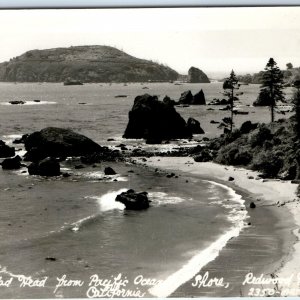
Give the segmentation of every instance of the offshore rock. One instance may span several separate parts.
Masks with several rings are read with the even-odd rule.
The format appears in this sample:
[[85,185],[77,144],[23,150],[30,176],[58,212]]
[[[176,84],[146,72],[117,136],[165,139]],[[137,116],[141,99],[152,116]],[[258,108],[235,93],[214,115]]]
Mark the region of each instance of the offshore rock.
[[188,72],[188,82],[193,83],[210,83],[210,81],[206,74],[201,70],[197,68],[193,67],[191,67]]
[[191,131],[187,128],[185,120],[176,111],[173,105],[159,101],[157,96],[151,96],[147,94],[135,97],[134,105],[129,113],[129,121],[123,137],[128,138],[154,140],[156,141],[173,139],[188,138],[192,136]]
[[124,204],[127,210],[142,210],[146,209],[150,207],[150,202],[147,196],[147,192],[136,193],[134,190],[128,190],[127,192],[123,192],[116,197],[115,201],[120,202]]

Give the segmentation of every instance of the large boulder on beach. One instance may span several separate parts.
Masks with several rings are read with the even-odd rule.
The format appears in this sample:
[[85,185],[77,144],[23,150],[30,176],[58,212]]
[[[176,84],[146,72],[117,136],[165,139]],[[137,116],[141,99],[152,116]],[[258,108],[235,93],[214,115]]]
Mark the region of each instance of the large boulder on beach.
[[80,156],[89,154],[100,151],[102,147],[90,139],[83,135],[76,133],[70,129],[66,129],[53,127],[49,127],[33,133],[28,136],[25,141],[25,148],[27,152],[24,159],[31,161],[38,161],[44,158],[49,157],[59,157],[76,156]]
[[201,128],[200,123],[200,122],[193,118],[189,118],[187,122],[187,126],[192,133],[195,134],[203,134],[205,133],[203,129]]
[[185,120],[176,111],[173,105],[158,100],[157,96],[152,96],[148,94],[144,94],[135,98],[133,106],[129,114],[129,121],[123,137],[137,139],[144,138],[148,140],[165,140],[183,138],[190,138],[192,135],[191,131],[187,128]]
[[147,192],[136,193],[134,190],[128,190],[127,192],[123,192],[116,197],[115,201],[120,202],[124,204],[126,209],[129,210],[142,210],[146,209],[150,207],[150,201],[147,196]]
[[50,176],[58,176],[61,174],[60,169],[60,165],[58,161],[56,159],[48,157],[44,159],[39,162],[35,162],[31,163],[28,167],[28,173],[31,175]]
[[0,158],[2,158],[13,157],[15,154],[15,148],[13,147],[11,147],[7,145],[1,140],[0,141]]
[[2,165],[2,169],[5,170],[10,170],[17,169],[21,168],[21,157],[17,155],[18,156],[16,156],[12,158],[7,158],[3,160]]
[[210,81],[206,74],[201,70],[197,68],[193,67],[191,67],[188,71],[188,82],[193,83],[210,83]]
[[204,93],[202,89],[200,91],[193,96],[193,102],[190,104],[197,105],[206,105],[206,102]]

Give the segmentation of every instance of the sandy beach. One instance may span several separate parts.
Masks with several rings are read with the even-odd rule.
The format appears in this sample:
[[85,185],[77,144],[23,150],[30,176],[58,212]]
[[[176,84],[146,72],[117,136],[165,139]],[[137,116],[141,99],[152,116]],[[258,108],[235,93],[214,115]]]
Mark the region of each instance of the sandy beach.
[[[223,274],[230,277],[239,276],[245,273],[237,271],[247,270],[258,277],[262,274],[264,278],[276,278],[280,281],[273,281],[269,286],[253,285],[254,288],[258,287],[262,293],[269,293],[262,288],[267,287],[273,290],[276,296],[295,296],[299,294],[297,287],[297,274],[300,267],[298,234],[300,207],[296,197],[297,185],[287,181],[260,179],[257,172],[246,169],[220,165],[211,162],[203,163],[194,162],[192,158],[184,157],[152,157],[146,161],[136,160],[137,163],[143,164],[147,167],[156,168],[170,172],[184,174],[221,183],[231,187],[244,197],[249,214],[251,226],[243,230],[239,237],[231,240],[221,252],[217,259],[201,270],[201,274],[208,269],[210,273]],[[238,255],[240,260],[232,260],[226,263],[227,272],[223,270],[224,260],[228,259],[228,253],[240,248]],[[172,296],[182,296],[188,290],[191,295],[191,281],[178,289]],[[239,295],[248,296],[255,296],[250,286],[240,286]],[[194,291],[194,296],[208,296],[211,292],[201,290]],[[265,255],[265,259],[260,266],[255,261]],[[255,251],[259,248],[267,253],[261,253],[255,258]],[[249,209],[250,202],[257,204],[255,209]],[[272,254],[272,258],[267,262],[266,258]],[[236,294],[231,289],[229,295]],[[233,177],[235,180],[229,181],[229,177]],[[219,294],[224,296],[224,289]],[[265,249],[263,243],[269,244]],[[233,276],[232,272],[238,273]],[[234,265],[236,261],[239,265]],[[289,281],[284,281],[287,277]]]

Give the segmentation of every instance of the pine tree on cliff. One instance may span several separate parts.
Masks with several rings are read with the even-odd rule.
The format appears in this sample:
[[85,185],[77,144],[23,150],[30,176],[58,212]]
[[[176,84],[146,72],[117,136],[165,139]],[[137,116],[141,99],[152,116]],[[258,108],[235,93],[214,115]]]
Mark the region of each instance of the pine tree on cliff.
[[300,140],[300,80],[296,80],[293,85],[296,89],[293,96],[293,102],[295,114],[294,117],[294,122],[293,126],[295,137],[295,142],[294,147],[295,151],[295,155],[297,166],[296,175],[296,179],[300,179],[300,152],[299,148]]
[[225,118],[222,120],[228,120],[229,126],[229,131],[232,132],[234,122],[233,121],[233,115],[234,101],[238,99],[234,94],[234,90],[239,89],[238,79],[237,78],[233,70],[232,70],[229,77],[225,79],[223,86],[224,91],[224,95],[228,98],[228,100],[230,107],[230,111],[231,113],[230,118]]
[[277,64],[273,58],[270,58],[265,68],[265,71],[262,78],[262,84],[260,90],[260,94],[264,94],[269,96],[270,102],[269,104],[271,113],[271,122],[274,122],[274,115],[277,101],[284,101],[285,97],[284,98],[283,87],[283,74],[282,72],[277,65]]
[[300,142],[300,80],[296,80],[293,85],[296,89],[295,93],[294,91],[293,102],[295,114],[294,131],[296,138],[297,141]]

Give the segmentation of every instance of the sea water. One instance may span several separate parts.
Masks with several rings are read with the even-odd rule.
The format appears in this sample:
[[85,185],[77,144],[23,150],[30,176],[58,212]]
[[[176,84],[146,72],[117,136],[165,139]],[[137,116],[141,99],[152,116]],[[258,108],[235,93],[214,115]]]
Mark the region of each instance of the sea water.
[[[181,285],[192,278],[208,263],[216,258],[229,239],[238,236],[246,225],[247,215],[242,197],[233,190],[218,183],[192,178],[186,184],[186,176],[169,179],[150,170],[143,170],[133,166],[116,164],[119,175],[113,178],[104,178],[102,165],[99,170],[90,168],[75,170],[69,179],[46,179],[30,176],[26,173],[1,172],[0,181],[2,208],[0,215],[2,225],[0,231],[1,242],[0,263],[10,274],[24,274],[37,277],[46,276],[50,278],[48,288],[42,291],[44,296],[51,297],[56,278],[65,274],[72,278],[80,278],[87,281],[93,274],[99,274],[103,279],[122,274],[129,279],[128,288],[134,289],[134,279],[138,276],[153,279],[157,284],[142,287],[147,296],[167,297]],[[177,100],[182,92],[189,89],[194,93],[203,88],[207,101],[222,97],[222,84],[194,84],[174,85],[170,83],[158,84],[87,84],[83,86],[64,86],[60,84],[38,83],[0,83],[1,138],[10,143],[16,137],[48,126],[67,127],[86,135],[101,144],[109,144],[107,138],[113,138],[115,143],[129,142],[121,138],[128,121],[128,113],[133,103],[134,97],[145,92],[163,97],[167,95]],[[152,207],[145,211],[134,212],[125,210],[123,205],[114,201],[116,195],[130,188],[140,191],[148,191]],[[207,106],[177,109],[185,118],[192,116],[199,119],[208,136],[217,134],[220,130],[210,125],[209,120],[224,117],[227,112],[216,111],[207,111]],[[255,109],[249,106],[258,90],[256,85],[244,87],[244,109],[251,113]],[[86,291],[81,287],[69,289],[57,289],[55,296],[76,297],[86,297]],[[29,105],[8,105],[13,100],[27,101]],[[44,262],[47,256],[54,256],[56,261],[52,263]],[[254,112],[254,118],[259,119],[263,108]],[[36,296],[31,288],[26,295],[32,298]],[[131,169],[135,171],[131,176],[126,173]],[[114,98],[121,94],[128,98]],[[13,219],[13,227],[6,224]],[[144,145],[142,141],[130,141],[136,143]],[[69,166],[65,163],[62,167],[68,170]],[[9,297],[1,290],[2,296]],[[246,117],[241,116],[240,122]]]

